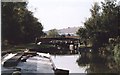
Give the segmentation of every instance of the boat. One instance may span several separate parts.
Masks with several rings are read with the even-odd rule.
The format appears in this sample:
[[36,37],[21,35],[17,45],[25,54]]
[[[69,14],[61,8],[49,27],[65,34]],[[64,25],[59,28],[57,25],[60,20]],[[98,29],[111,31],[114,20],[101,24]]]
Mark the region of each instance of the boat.
[[49,53],[45,53],[35,52],[27,51],[23,53],[12,54],[12,53],[5,55],[7,56],[2,59],[1,72],[2,75],[15,75],[15,73],[20,73],[20,75],[37,75],[35,74],[40,75],[40,74],[43,75],[58,75],[60,71],[62,73],[67,72],[66,74],[68,75],[69,71],[68,70],[64,70],[56,68],[55,64],[54,63],[51,58],[50,54]]

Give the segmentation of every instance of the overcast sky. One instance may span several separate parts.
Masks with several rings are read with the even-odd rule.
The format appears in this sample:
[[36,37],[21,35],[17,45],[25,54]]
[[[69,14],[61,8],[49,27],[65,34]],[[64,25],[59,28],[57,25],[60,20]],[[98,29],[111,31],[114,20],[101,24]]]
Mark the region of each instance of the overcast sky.
[[97,1],[98,2],[102,1],[100,0],[28,0],[29,4],[28,2],[28,6],[29,10],[34,12],[34,16],[41,22],[44,28],[44,31],[49,30],[54,28],[59,29],[70,27],[78,27],[83,26],[83,22],[84,22],[86,18],[90,17],[90,13],[89,9],[91,8],[93,3]]

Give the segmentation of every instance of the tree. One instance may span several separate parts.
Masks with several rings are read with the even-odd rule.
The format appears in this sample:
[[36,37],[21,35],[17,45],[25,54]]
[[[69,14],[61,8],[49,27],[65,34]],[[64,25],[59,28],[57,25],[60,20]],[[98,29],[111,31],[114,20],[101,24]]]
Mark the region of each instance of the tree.
[[119,24],[120,20],[119,17],[120,19],[120,6],[117,5],[115,0],[111,1],[107,0],[109,1],[106,0],[104,4],[102,1],[102,9],[103,11],[101,17],[102,21],[102,25],[105,27],[103,27],[105,31],[106,29],[107,33],[108,31],[109,37],[116,38],[118,35],[119,37],[120,32],[119,34],[120,28],[120,24],[119,26],[120,22]]
[[[95,4],[94,5],[92,8],[91,10],[90,8],[91,13],[91,17],[90,17],[86,20],[84,24],[85,28],[83,29],[80,28],[78,32],[78,35],[79,33],[80,37],[85,38],[87,37],[88,39],[92,40],[93,46],[93,54],[91,55],[97,55],[98,52],[99,54],[98,50],[104,50],[105,48],[106,52],[105,54],[106,56],[110,54],[110,56],[114,56],[110,59],[107,59],[107,63],[109,60],[109,65],[111,62],[112,66],[114,64],[115,67],[110,66],[112,70],[112,72],[114,71],[119,73],[120,71],[120,41],[119,43],[120,39],[120,32],[119,34],[120,28],[120,5],[117,5],[117,4],[116,0],[105,0],[105,2],[101,2],[102,4],[103,5],[99,8],[100,7]],[[108,42],[110,37],[112,39],[114,39],[110,42],[112,43]],[[90,64],[91,69],[95,66],[93,63],[91,66]],[[99,71],[99,69],[97,70],[93,70],[95,71]],[[102,57],[104,56],[102,55],[101,55]],[[112,61],[110,60],[113,59]],[[108,65],[107,68],[109,67]],[[101,8],[101,12],[100,10]],[[84,37],[85,35],[86,37]],[[104,73],[104,70],[103,71]]]
[[86,39],[87,37],[87,33],[86,28],[79,28],[78,32],[76,34],[80,36],[82,40],[83,39]]
[[[92,9],[90,9],[91,15],[91,17],[86,20],[84,24],[85,28],[83,29],[79,29],[77,33],[79,33],[77,34],[81,36],[79,37],[83,37],[86,38],[86,37],[91,40],[92,40],[92,41],[95,46],[95,47],[99,47],[105,44],[106,43],[108,43],[109,38],[115,38],[120,35],[120,33],[118,33],[120,30],[120,24],[119,26],[120,22],[119,24],[120,20],[119,18],[120,16],[120,6],[117,5],[115,0],[111,1],[107,0],[105,2],[101,2],[102,4],[101,8],[97,3],[95,3],[92,7]],[[100,10],[101,9],[101,12]]]
[[54,38],[59,37],[59,33],[58,33],[57,29],[53,29],[49,30],[47,37]]
[[[2,40],[5,41],[3,40],[8,40],[12,42],[14,41],[12,40],[17,41],[17,39],[19,36],[19,34],[21,34],[19,21],[19,17],[18,16],[20,15],[19,11],[21,11],[19,7],[24,8],[26,5],[26,3],[19,3],[21,4],[17,3],[8,2],[10,3],[5,2],[7,3],[2,2],[2,27],[1,25],[2,29]],[[22,6],[23,5],[25,6]]]
[[2,7],[1,5],[2,15],[2,27],[1,25],[2,29],[2,41],[7,40],[8,40],[9,43],[17,44],[18,43],[24,43],[33,42],[36,37],[38,37],[42,36],[43,32],[42,29],[43,31],[43,27],[41,23],[37,21],[39,20],[38,19],[34,17],[32,12],[27,9],[27,2],[3,2],[1,3]]
[[[33,16],[31,12],[27,13],[29,11],[26,11],[26,14],[24,16],[24,21],[22,23],[23,27],[22,32],[23,30],[23,37],[24,35],[23,40],[27,42],[28,42],[32,41],[31,42],[35,40],[36,37],[39,37],[43,35],[44,34],[42,30],[43,30],[42,24],[38,22],[38,19],[34,17]],[[28,37],[29,37],[29,38],[28,39]]]

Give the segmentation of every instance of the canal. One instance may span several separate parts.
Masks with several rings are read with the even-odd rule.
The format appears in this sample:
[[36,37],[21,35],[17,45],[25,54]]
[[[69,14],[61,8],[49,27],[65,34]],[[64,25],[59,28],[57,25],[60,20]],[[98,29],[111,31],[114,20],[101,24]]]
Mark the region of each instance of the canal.
[[55,55],[57,56],[52,55],[52,59],[56,67],[62,69],[69,70],[69,73],[86,73],[86,68],[87,70],[88,66],[80,67],[77,62],[77,59],[79,59],[80,55],[76,54],[77,55]]
[[52,58],[55,64],[58,68],[63,69],[69,70],[70,75],[71,74],[75,73],[80,74],[89,75],[93,74],[92,75],[94,74],[95,75],[116,75],[120,74],[120,70],[118,66],[115,62],[114,58],[111,54],[107,53],[102,53],[86,52],[81,52],[83,53],[72,55],[52,55]]

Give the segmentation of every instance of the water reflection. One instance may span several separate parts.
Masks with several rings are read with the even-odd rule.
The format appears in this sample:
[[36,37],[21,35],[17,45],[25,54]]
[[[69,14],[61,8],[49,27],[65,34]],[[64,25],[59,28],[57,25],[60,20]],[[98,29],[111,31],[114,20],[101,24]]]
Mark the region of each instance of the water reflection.
[[77,60],[78,65],[81,67],[88,66],[89,64],[89,67],[85,70],[87,71],[87,75],[91,75],[91,72],[93,75],[93,73],[97,75],[108,75],[109,72],[109,75],[114,74],[112,73],[117,74],[119,71],[116,66],[115,62],[111,54],[106,54],[108,53],[104,54],[106,53],[98,53],[86,52],[82,52],[81,55]]

